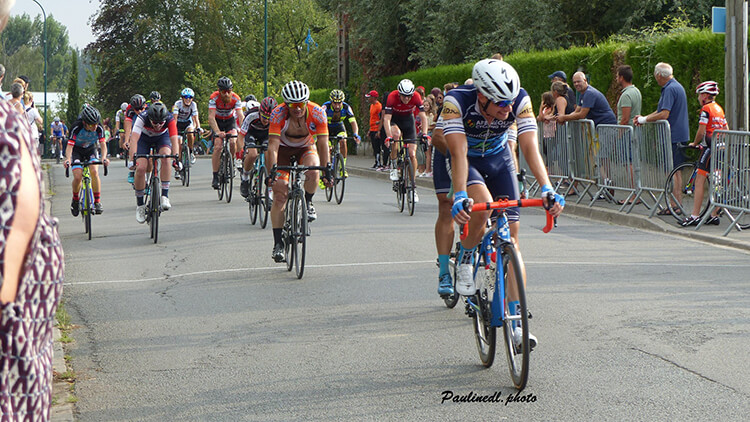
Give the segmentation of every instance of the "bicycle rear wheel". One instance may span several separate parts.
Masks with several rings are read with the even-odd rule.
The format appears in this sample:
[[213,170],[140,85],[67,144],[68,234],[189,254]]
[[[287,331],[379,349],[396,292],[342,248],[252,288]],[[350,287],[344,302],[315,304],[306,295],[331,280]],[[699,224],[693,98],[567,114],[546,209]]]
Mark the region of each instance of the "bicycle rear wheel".
[[260,225],[263,229],[267,226],[268,217],[271,205],[269,194],[269,188],[267,182],[267,171],[265,167],[261,166],[258,173],[258,188],[259,190],[257,199],[259,208],[258,211],[260,215]]
[[249,205],[249,212],[251,225],[255,225],[257,220],[260,206],[260,191],[259,180],[254,170],[252,170],[250,176],[249,182],[250,180],[249,194],[247,198],[247,201]]
[[406,197],[405,201],[407,205],[408,212],[411,217],[414,213],[415,203],[415,193],[414,174],[414,170],[412,166],[411,162],[408,158],[404,163],[404,169],[403,176],[405,189],[404,192]]
[[[515,386],[519,391],[524,389],[528,379],[530,351],[528,313],[525,292],[525,282],[521,268],[518,252],[512,244],[503,244],[502,249],[502,255],[504,272],[505,294],[504,303],[506,304],[504,311],[503,329],[507,359],[511,377]],[[516,316],[507,306],[512,300],[510,294],[512,282],[518,292],[519,312]],[[520,326],[522,332],[520,338],[514,335],[514,330]],[[511,277],[511,271],[514,276],[515,282]]]
[[[496,346],[496,327],[491,325],[491,305],[489,293],[486,284],[482,286],[475,295],[471,297],[471,301],[476,305],[473,309],[472,315],[475,338],[480,360],[485,367],[491,367],[494,361]],[[477,271],[475,275],[475,280],[483,280],[486,275],[485,264],[482,262],[484,258],[479,258],[477,265]]]
[[293,226],[292,230],[295,238],[294,245],[294,264],[297,278],[301,279],[304,273],[304,269],[306,253],[306,244],[308,217],[306,204],[304,198],[301,194],[295,195],[293,221]]
[[180,171],[181,181],[183,186],[189,186],[189,169],[190,161],[189,154],[186,143],[183,143],[181,149],[180,159],[182,166],[182,170]]
[[452,278],[453,276],[453,284],[454,294],[450,295],[443,296],[444,304],[450,309],[455,307],[458,301],[460,296],[455,290],[455,286],[457,274],[457,267],[456,263],[458,254],[460,250],[460,242],[457,242],[455,246],[454,250],[451,254],[451,264],[453,267]]
[[294,266],[294,256],[296,240],[293,224],[294,216],[293,212],[294,210],[293,206],[294,202],[292,195],[287,200],[285,212],[285,220],[282,235],[284,243],[284,251],[287,271],[291,271]]
[[[684,163],[676,167],[669,175],[665,187],[665,191],[666,203],[669,208],[671,214],[677,221],[681,221],[692,214],[695,201],[696,163]],[[705,178],[702,183],[704,192],[700,207],[699,218],[704,215],[709,205],[709,199],[710,195],[708,178]],[[679,184],[676,195],[673,188]]]
[[346,174],[343,156],[340,153],[336,155],[336,164],[333,170],[334,176],[334,184],[333,188],[337,204],[341,204],[343,200],[344,195],[346,178]]
[[[332,186],[325,186],[325,193],[326,201],[329,202],[332,200],[334,191],[334,187]],[[334,185],[335,183],[335,178],[334,180]]]

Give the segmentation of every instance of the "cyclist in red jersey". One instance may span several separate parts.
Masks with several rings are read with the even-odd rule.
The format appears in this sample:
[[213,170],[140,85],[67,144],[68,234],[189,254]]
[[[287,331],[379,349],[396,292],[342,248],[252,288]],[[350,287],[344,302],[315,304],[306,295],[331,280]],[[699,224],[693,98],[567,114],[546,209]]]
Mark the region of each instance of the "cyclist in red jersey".
[[[272,207],[270,212],[274,239],[272,257],[275,262],[284,262],[283,243],[281,234],[284,221],[284,209],[287,201],[289,172],[280,171],[275,174],[271,172],[275,165],[290,165],[290,157],[295,156],[299,164],[305,166],[319,166],[322,161],[328,169],[325,176],[327,186],[331,186],[330,161],[328,143],[328,131],[326,114],[318,104],[309,101],[309,88],[301,81],[291,81],[282,88],[282,96],[285,101],[273,110],[268,133],[269,139],[267,154],[267,166],[271,178],[275,178],[272,188],[274,193]],[[319,171],[307,171],[304,185],[305,195],[308,211],[308,221],[314,221],[317,217],[312,198],[319,183]]]
[[[386,133],[385,146],[389,147],[391,141],[395,138],[393,127],[398,127],[403,139],[415,139],[417,136],[414,115],[415,111],[418,110],[418,115],[422,122],[427,120],[421,96],[415,92],[415,88],[413,82],[408,79],[403,79],[398,85],[397,90],[390,93],[387,98],[384,113],[383,126]],[[393,181],[398,180],[398,175],[395,162],[398,152],[396,148],[391,148],[391,172],[390,177]],[[408,150],[409,156],[412,163],[412,168],[417,169],[416,150],[416,144],[408,144]],[[423,138],[430,144],[432,139],[427,133],[428,129],[427,125],[421,128]],[[417,200],[416,191],[415,193],[415,200]]]
[[[705,138],[706,144],[700,159],[695,180],[695,199],[691,215],[679,224],[684,227],[696,225],[700,222],[700,210],[705,192],[705,181],[710,168],[711,143],[714,130],[728,129],[723,109],[714,101],[719,92],[718,84],[714,81],[707,81],[698,85],[696,89],[702,107],[700,112],[699,125],[694,141],[689,145],[695,147],[701,144]],[[720,220],[718,216],[719,208],[715,208],[712,214],[705,224],[714,225],[720,225]]]
[[137,148],[137,145],[131,143],[130,139],[134,122],[139,114],[145,110],[146,106],[146,99],[140,94],[136,94],[131,97],[130,102],[125,111],[124,130],[124,141],[123,145],[129,150],[128,163],[129,172],[127,181],[132,184],[134,181],[135,168],[134,155]]
[[[223,149],[223,142],[217,142],[216,138],[222,139],[229,135],[237,135],[237,121],[241,122],[245,119],[242,110],[242,105],[240,97],[232,91],[233,85],[230,79],[226,77],[221,77],[217,82],[218,90],[211,94],[209,101],[209,113],[208,118],[210,126],[213,132],[214,141],[212,159],[213,178],[211,186],[215,189],[219,189],[218,171],[220,163],[220,156]],[[237,137],[229,140],[231,156],[234,157],[236,150]]]

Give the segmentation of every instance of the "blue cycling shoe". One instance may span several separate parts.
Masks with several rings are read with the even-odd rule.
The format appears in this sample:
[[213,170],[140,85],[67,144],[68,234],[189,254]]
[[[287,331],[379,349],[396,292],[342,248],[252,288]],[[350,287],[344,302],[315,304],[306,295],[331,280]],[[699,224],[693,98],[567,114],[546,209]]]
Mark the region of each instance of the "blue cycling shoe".
[[439,276],[439,281],[438,294],[442,296],[445,295],[454,295],[453,281],[451,277],[450,273],[446,273]]
[[127,182],[133,184],[134,182],[134,172],[129,172],[127,179]]

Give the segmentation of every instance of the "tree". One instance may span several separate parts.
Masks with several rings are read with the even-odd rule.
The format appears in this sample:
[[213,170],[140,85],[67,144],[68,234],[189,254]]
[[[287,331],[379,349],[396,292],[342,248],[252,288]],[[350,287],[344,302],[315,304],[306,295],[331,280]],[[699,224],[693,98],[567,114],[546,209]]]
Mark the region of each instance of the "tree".
[[71,52],[71,71],[69,77],[67,95],[68,93],[67,112],[66,117],[68,125],[71,125],[77,118],[81,107],[78,86],[78,55],[76,51]]

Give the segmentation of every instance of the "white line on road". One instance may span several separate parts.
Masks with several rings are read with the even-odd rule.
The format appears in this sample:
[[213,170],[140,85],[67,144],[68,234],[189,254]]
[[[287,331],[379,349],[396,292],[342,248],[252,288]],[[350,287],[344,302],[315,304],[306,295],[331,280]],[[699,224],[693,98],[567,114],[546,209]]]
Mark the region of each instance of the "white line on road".
[[[703,268],[709,267],[728,268],[750,268],[750,264],[711,264],[702,262],[686,263],[672,263],[654,262],[650,263],[636,262],[626,262],[620,263],[610,262],[580,261],[576,262],[568,261],[563,262],[557,261],[526,261],[526,265],[583,266],[646,266],[651,267],[655,266],[670,267],[684,267],[695,266]],[[65,286],[74,286],[104,284],[122,284],[157,281],[168,279],[181,278],[199,275],[239,272],[274,270],[279,270],[284,267],[275,266],[273,267],[263,267],[228,269],[212,270],[192,272],[180,274],[171,274],[157,277],[138,279],[116,280],[104,280],[64,283]],[[331,264],[307,265],[306,268],[363,267],[368,266],[401,265],[422,264],[435,264],[434,260],[427,261],[404,261],[382,262],[351,263]]]

